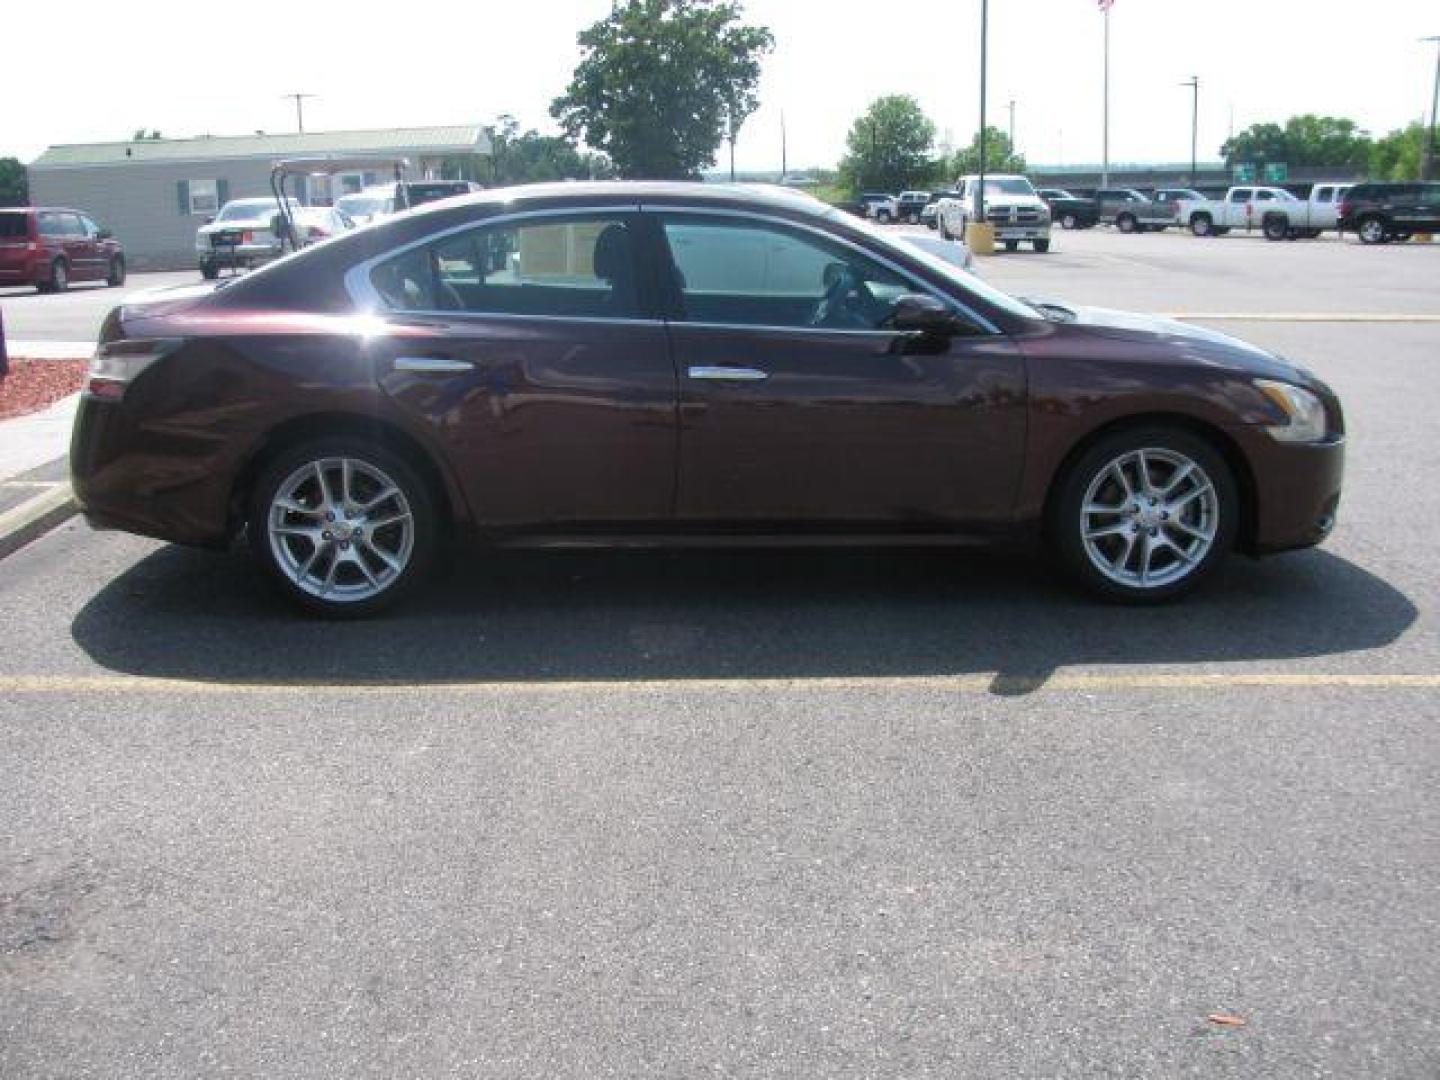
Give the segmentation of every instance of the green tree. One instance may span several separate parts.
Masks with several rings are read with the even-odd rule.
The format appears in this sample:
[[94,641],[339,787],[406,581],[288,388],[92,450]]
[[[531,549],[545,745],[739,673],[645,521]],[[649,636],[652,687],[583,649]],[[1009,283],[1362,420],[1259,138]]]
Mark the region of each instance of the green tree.
[[930,155],[935,135],[935,125],[924,113],[915,98],[909,95],[889,95],[874,100],[863,114],[852,123],[847,138],[847,151],[839,166],[839,182],[851,192],[870,190],[894,191],[927,186],[936,173],[936,165]]
[[1371,148],[1369,159],[1369,172],[1375,179],[1395,181],[1414,181],[1420,178],[1425,145],[1428,138],[1428,131],[1425,125],[1417,121],[1412,123],[1405,128],[1393,131],[1383,138],[1376,141]]
[[[1004,173],[1024,174],[1027,165],[1024,157],[1014,152],[1007,133],[993,126],[986,126],[986,158],[985,167],[987,174]],[[975,174],[980,171],[980,136],[978,132],[970,144],[958,150],[950,161],[945,180],[948,184],[963,175]]]
[[742,24],[739,3],[711,0],[623,0],[610,15],[577,35],[582,58],[566,91],[552,103],[551,112],[569,137],[606,154],[622,177],[689,179],[714,162],[721,141],[734,136],[756,105],[755,89],[760,77],[762,57],[773,48],[773,36],[767,28]]
[[27,206],[29,201],[27,170],[18,159],[12,157],[0,158],[0,206]]
[[1296,166],[1334,166],[1365,167],[1372,144],[1369,135],[1349,119],[1306,114],[1289,118],[1283,126],[1272,122],[1256,123],[1225,142],[1219,151],[1229,165],[1245,162],[1283,162]]

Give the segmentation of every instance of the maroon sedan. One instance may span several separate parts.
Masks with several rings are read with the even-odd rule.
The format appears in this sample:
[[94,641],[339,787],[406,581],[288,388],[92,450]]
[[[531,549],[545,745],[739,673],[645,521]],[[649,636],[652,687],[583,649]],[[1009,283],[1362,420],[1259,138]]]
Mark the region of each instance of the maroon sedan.
[[1197,584],[1233,546],[1255,554],[1318,544],[1333,527],[1341,485],[1344,422],[1336,395],[1306,370],[1216,332],[1119,312],[1023,302],[804,195],[708,185],[604,183],[524,187],[447,200],[286,258],[240,280],[135,297],[108,316],[76,426],[71,459],[76,494],[90,522],[188,544],[225,546],[243,532],[265,572],[299,603],[331,615],[359,615],[390,603],[422,581],[440,543],[467,539],[495,544],[953,542],[1043,537],[1077,580],[1106,597],[1135,601],[1168,600]]

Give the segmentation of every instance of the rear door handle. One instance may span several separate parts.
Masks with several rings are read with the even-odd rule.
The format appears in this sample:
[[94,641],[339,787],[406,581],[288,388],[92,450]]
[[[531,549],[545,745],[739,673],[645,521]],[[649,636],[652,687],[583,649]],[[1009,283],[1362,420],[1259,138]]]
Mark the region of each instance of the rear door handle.
[[467,372],[474,369],[474,364],[465,360],[437,357],[415,357],[401,356],[393,360],[393,369],[398,372],[405,372],[427,374],[450,374]]
[[752,368],[723,366],[692,366],[687,369],[690,379],[703,380],[732,381],[760,381],[768,378],[768,372]]

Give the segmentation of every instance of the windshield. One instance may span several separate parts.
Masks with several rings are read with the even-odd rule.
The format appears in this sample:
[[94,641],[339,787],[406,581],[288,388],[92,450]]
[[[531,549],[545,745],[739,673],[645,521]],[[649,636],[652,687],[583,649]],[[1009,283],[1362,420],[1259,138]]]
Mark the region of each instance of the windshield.
[[336,208],[353,217],[373,215],[382,211],[384,199],[380,197],[357,195],[343,197],[335,203]]
[[[274,199],[250,199],[230,202],[222,209],[216,220],[221,222],[241,220],[267,220],[280,209]],[[292,214],[298,209],[298,204],[291,203],[290,207]]]
[[985,183],[985,194],[990,195],[1002,194],[1011,195],[1034,195],[1035,191],[1029,181],[1023,177],[987,177]]
[[918,261],[957,287],[962,296],[968,294],[979,298],[1015,316],[1033,320],[1037,314],[1033,307],[1002,291],[945,259],[930,253],[918,245],[905,243],[883,227],[864,219],[859,219],[832,207],[823,216],[843,222],[864,232],[889,250]]

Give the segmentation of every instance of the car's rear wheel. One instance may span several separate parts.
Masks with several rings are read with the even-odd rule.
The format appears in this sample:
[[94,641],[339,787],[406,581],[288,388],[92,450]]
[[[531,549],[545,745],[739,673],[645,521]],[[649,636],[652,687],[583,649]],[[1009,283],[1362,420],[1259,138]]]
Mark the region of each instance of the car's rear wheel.
[[199,265],[199,269],[202,276],[205,280],[214,280],[218,277],[219,269],[217,265],[210,261],[202,261]]
[[1033,241],[1033,247],[1035,252],[1040,253],[1047,253],[1050,249],[1050,239],[1038,239]]
[[1205,214],[1197,214],[1190,220],[1190,228],[1194,236],[1199,237],[1207,237],[1213,234],[1213,223],[1211,218]]
[[1359,223],[1357,234],[1363,244],[1378,244],[1386,242],[1390,237],[1384,219],[1378,216],[1368,216]]
[[1073,230],[1078,228],[1078,220],[1075,214],[1071,213],[1067,213],[1062,216],[1061,221],[1062,228],[1069,230]]
[[1129,603],[1154,603],[1174,598],[1194,588],[1215,568],[1231,547],[1238,525],[1238,498],[1234,476],[1222,455],[1206,440],[1181,429],[1157,427],[1121,431],[1100,440],[1074,461],[1060,481],[1048,526],[1056,552],[1067,570],[1083,587],[1105,598]]
[[1287,221],[1281,217],[1272,217],[1265,220],[1263,226],[1263,234],[1268,241],[1282,241],[1287,239],[1291,232]]
[[1123,214],[1116,218],[1116,224],[1120,232],[1128,234],[1137,231],[1138,220],[1132,215],[1128,214]]
[[356,438],[331,438],[309,443],[280,454],[264,471],[254,490],[248,522],[251,548],[262,566],[290,600],[327,617],[349,618],[371,614],[396,602],[423,578],[433,558],[437,528],[434,501],[428,487],[406,460],[376,443]]
[[1003,242],[1006,252],[1014,252],[1018,250],[1019,245],[1019,241],[1015,240],[1007,240]]
[[107,285],[111,287],[118,287],[123,285],[126,279],[126,267],[123,257],[116,256],[111,259],[107,274]]

